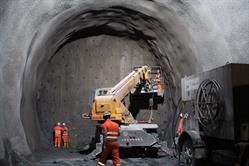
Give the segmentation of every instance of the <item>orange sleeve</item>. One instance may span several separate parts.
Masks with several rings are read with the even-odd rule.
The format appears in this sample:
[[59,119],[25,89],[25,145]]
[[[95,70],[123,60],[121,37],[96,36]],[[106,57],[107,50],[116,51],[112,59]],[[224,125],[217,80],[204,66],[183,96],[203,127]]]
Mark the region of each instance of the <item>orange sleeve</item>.
[[105,124],[103,124],[100,126],[101,130],[101,134],[105,134],[107,132],[107,128]]

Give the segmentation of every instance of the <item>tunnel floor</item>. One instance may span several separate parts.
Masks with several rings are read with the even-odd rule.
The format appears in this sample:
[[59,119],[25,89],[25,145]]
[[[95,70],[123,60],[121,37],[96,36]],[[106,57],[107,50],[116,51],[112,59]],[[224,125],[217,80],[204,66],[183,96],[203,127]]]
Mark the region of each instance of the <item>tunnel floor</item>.
[[[32,160],[32,165],[54,166],[80,166],[85,165],[90,166],[94,166],[98,163],[98,158],[92,158],[92,154],[86,155],[84,155],[79,153],[72,150],[59,149],[55,149],[51,150],[52,149],[48,150],[40,150],[39,152],[35,152],[31,157],[30,155],[30,160]],[[178,162],[176,158],[171,157],[170,155],[165,154],[161,156],[153,158],[149,157],[124,157],[126,156],[121,157],[121,162],[122,166],[149,166],[154,165],[173,166],[177,166]],[[107,166],[112,165],[112,161],[109,159],[107,162]]]
[[[95,156],[93,152],[91,152],[88,154],[83,154],[79,152],[74,149],[66,149],[60,148],[62,149],[49,148],[51,149],[41,149],[35,152],[27,158],[19,158],[18,165],[53,166],[86,166],[84,165],[91,166],[95,166],[99,160]],[[123,152],[125,151],[120,151],[121,155],[121,162],[122,166],[153,166],[151,165],[158,166],[186,166],[180,162],[176,156],[176,152],[172,151],[172,149],[164,148],[163,151],[159,152],[157,157],[152,157],[141,155],[140,156],[133,154]],[[197,165],[206,166],[230,166],[234,165],[229,158],[224,158],[224,155],[229,155],[223,151],[221,152],[216,151],[211,154],[211,159],[201,160],[196,161]],[[109,159],[106,165],[108,166],[112,166],[112,161],[113,160]]]

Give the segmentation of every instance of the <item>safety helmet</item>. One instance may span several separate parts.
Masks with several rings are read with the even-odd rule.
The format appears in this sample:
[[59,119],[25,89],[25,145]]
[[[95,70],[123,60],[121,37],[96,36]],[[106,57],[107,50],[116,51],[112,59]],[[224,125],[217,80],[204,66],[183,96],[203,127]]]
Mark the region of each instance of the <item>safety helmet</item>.
[[111,113],[109,111],[105,111],[103,115],[104,116],[111,116]]
[[57,125],[61,125],[61,123],[59,122],[57,122]]
[[64,126],[67,124],[65,122],[61,124]]

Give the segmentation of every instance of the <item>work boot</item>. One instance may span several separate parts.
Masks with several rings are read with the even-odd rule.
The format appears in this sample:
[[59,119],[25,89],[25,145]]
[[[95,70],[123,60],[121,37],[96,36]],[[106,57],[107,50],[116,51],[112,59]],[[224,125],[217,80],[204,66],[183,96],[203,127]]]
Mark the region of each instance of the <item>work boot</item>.
[[99,161],[97,166],[105,166],[105,164],[104,164]]

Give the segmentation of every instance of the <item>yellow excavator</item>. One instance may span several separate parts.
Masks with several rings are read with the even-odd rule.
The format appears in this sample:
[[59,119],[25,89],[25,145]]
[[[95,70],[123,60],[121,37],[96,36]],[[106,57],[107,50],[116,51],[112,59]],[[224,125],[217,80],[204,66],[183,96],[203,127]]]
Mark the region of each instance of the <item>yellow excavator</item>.
[[[103,117],[103,113],[108,110],[111,114],[111,120],[116,121],[120,126],[120,134],[119,141],[120,147],[143,147],[141,148],[157,147],[159,146],[158,141],[159,141],[157,129],[159,125],[151,123],[152,117],[152,110],[157,108],[157,104],[163,103],[164,99],[164,91],[163,80],[160,66],[142,66],[140,67],[135,67],[131,73],[129,74],[112,88],[104,88],[96,89],[94,98],[92,103],[91,112],[88,114],[84,114],[82,115],[84,119],[89,119],[100,122],[104,121]],[[142,121],[137,121],[134,117],[138,111],[147,108],[151,109],[151,113],[148,120]],[[99,137],[99,124],[96,128],[96,148],[101,146],[102,143]],[[131,110],[128,110],[125,103],[125,98],[129,95],[130,97],[130,106]]]

